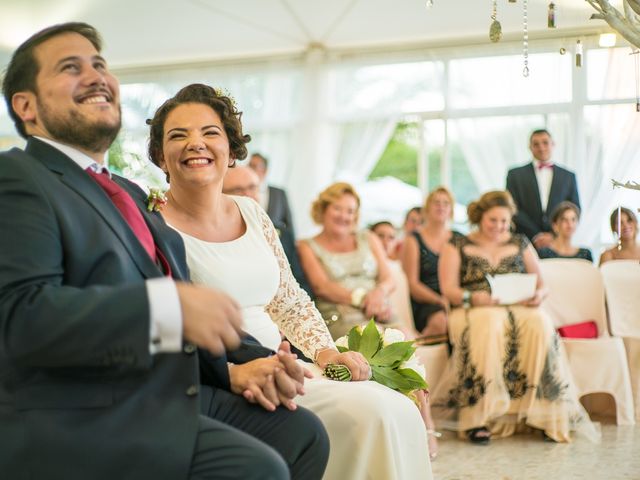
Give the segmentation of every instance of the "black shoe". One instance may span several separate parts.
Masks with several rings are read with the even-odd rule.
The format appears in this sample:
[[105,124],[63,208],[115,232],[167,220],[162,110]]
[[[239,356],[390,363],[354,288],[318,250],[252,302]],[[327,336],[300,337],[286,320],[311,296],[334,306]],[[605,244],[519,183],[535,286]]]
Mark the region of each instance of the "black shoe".
[[467,431],[467,435],[471,443],[479,445],[485,445],[489,444],[490,440],[490,434],[489,430],[485,427],[481,427],[477,428],[471,429]]

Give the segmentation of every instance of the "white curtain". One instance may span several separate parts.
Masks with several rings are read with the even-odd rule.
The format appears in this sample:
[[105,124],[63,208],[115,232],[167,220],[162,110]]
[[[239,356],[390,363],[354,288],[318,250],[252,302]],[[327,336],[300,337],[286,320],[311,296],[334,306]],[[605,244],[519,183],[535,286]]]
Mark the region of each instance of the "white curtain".
[[389,118],[376,119],[342,124],[339,128],[339,149],[334,176],[335,180],[347,181],[356,185],[365,181],[375,166],[387,145],[395,129],[398,119],[394,116]]
[[449,142],[458,144],[463,154],[470,172],[481,194],[487,191],[505,188],[507,171],[512,167],[525,164],[531,161],[531,155],[528,147],[529,137],[532,130],[547,127],[552,133],[556,146],[553,158],[560,164],[565,164],[566,153],[568,149],[566,133],[567,116],[553,115],[545,119],[544,115],[529,115],[525,116],[504,116],[456,119],[449,121]]
[[577,238],[580,243],[592,246],[596,259],[603,245],[613,241],[609,225],[609,217],[613,209],[620,204],[629,208],[635,212],[640,202],[640,192],[621,189],[613,191],[611,179],[625,182],[629,180],[640,181],[640,114],[636,113],[634,105],[609,105],[585,107],[585,114],[587,129],[587,155],[583,162],[578,177],[581,181],[581,200],[583,212]]

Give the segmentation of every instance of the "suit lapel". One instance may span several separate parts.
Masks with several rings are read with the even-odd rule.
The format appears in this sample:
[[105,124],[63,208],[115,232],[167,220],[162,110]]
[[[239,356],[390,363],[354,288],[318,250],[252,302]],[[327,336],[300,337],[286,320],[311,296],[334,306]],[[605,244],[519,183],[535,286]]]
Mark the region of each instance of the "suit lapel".
[[30,138],[25,149],[26,152],[53,172],[60,176],[60,181],[66,185],[84,199],[89,206],[93,208],[120,240],[127,250],[140,271],[147,278],[161,276],[161,272],[151,259],[139,241],[118,210],[99,185],[71,159],[55,148],[36,139]]
[[[149,212],[146,207],[146,198],[140,194],[143,193],[138,189],[134,189],[129,182],[114,174],[113,180],[119,185],[128,192],[140,210],[145,221],[151,232],[157,247],[163,254],[169,263],[172,271],[173,278],[181,280],[188,279],[188,272],[185,264],[184,255],[184,247],[179,235],[166,225],[160,214],[156,212]],[[172,236],[175,241],[171,244]]]
[[532,180],[524,183],[531,189],[529,197],[533,200],[533,204],[535,208],[537,216],[541,216],[543,212],[542,211],[542,205],[540,196],[540,192],[534,165],[532,162],[528,166],[528,174]]
[[548,202],[548,208],[553,205],[554,206],[558,204],[561,191],[559,191],[562,184],[562,172],[555,164],[553,167],[552,181],[551,184],[549,197]]

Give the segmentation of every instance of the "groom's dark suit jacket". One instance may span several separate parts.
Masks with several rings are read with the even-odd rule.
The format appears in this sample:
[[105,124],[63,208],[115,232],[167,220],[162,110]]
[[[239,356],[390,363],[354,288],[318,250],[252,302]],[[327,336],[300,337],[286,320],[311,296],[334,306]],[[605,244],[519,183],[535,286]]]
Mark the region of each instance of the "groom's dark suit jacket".
[[[199,410],[198,356],[193,345],[185,344],[179,353],[149,355],[150,315],[144,280],[163,276],[104,192],[77,164],[52,146],[31,137],[24,151],[16,149],[0,154],[0,477],[10,479],[186,479],[197,434]],[[160,250],[165,254],[175,279],[186,279],[188,275],[180,237],[165,225],[159,214],[146,212],[144,192],[123,178],[114,178],[137,202]],[[226,358],[208,357],[208,382],[228,389]]]
[[550,192],[546,210],[543,211],[534,165],[532,163],[512,169],[508,172],[506,186],[507,190],[511,193],[516,204],[518,211],[514,218],[516,226],[516,232],[525,234],[531,241],[539,232],[551,232],[550,218],[553,211],[558,204],[563,201],[570,201],[580,207],[576,178],[574,173],[556,165],[553,166],[553,174]]

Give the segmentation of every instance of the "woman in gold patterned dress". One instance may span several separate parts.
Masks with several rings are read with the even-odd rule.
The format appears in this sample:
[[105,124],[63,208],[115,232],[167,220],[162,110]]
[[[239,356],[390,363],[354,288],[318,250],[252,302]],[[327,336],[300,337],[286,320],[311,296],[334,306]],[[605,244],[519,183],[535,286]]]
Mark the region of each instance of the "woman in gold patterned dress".
[[312,287],[316,300],[316,305],[323,317],[334,340],[348,333],[352,327],[365,323],[373,317],[386,327],[394,326],[389,296],[395,286],[381,243],[375,235],[367,230],[357,231],[360,200],[355,190],[350,184],[339,182],[331,185],[321,192],[312,205],[312,215],[314,222],[322,226],[322,231],[315,237],[301,241],[298,246],[302,267]]
[[[570,430],[579,430],[597,440],[596,430],[578,400],[561,346],[551,320],[538,307],[546,293],[540,276],[537,255],[525,236],[510,233],[511,220],[516,210],[509,192],[497,191],[487,193],[468,207],[469,222],[479,227],[456,245],[448,244],[442,249],[439,270],[441,290],[453,305],[462,306],[452,310],[449,317],[449,333],[453,351],[447,375],[433,394],[433,409],[435,418],[443,427],[456,429],[475,443],[488,443],[491,436],[507,437],[521,430],[539,429],[545,438],[560,442],[570,441]],[[492,297],[486,276],[506,273],[533,273],[538,275],[536,290],[533,297],[516,305],[501,306],[498,299]]]

